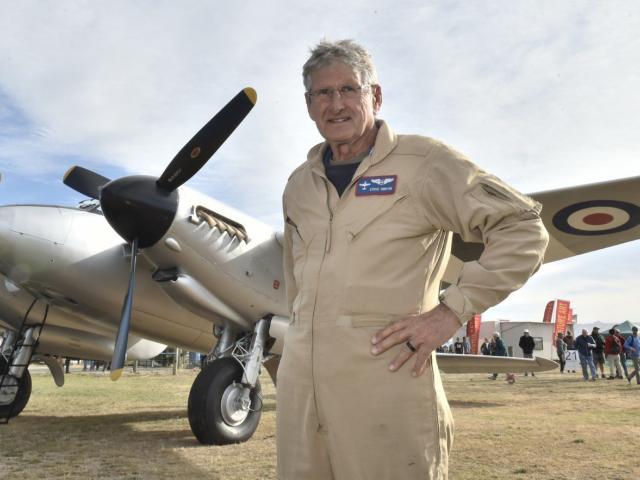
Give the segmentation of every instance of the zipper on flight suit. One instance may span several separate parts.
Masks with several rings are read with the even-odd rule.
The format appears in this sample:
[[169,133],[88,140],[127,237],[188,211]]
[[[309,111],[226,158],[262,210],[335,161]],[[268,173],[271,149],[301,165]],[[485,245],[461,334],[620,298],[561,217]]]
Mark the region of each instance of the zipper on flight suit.
[[332,236],[333,220],[334,214],[330,204],[330,194],[328,182],[327,180],[324,181],[327,194],[326,199],[327,208],[329,213],[329,223],[326,236],[325,243],[325,254],[331,252]]
[[321,178],[324,183],[326,191],[326,204],[329,214],[329,223],[325,239],[325,246],[323,254],[319,264],[316,282],[316,286],[313,298],[313,305],[311,317],[311,371],[313,387],[314,406],[317,420],[318,418],[318,431],[321,431],[323,427],[322,422],[322,417],[318,405],[318,400],[317,396],[318,386],[316,382],[316,365],[315,342],[316,337],[315,330],[316,312],[318,297],[318,292],[320,288],[320,280],[322,276],[322,272],[327,254],[331,251],[331,239],[332,233],[334,212],[331,208],[330,199],[329,181],[326,177],[323,172],[318,172]]

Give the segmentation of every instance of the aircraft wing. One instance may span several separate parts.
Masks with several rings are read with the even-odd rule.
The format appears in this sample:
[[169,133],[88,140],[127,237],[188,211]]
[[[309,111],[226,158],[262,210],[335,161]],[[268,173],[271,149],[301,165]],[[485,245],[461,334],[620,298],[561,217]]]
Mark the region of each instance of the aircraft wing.
[[[640,235],[640,176],[529,194],[543,205],[541,217],[550,235],[550,241],[545,256],[546,263],[639,239]],[[458,278],[452,275],[461,267],[462,263],[477,260],[483,251],[483,245],[479,243],[464,242],[458,235],[454,235],[452,245],[453,258],[446,275],[447,279]]]
[[446,373],[454,374],[471,373],[512,373],[539,372],[552,370],[558,367],[557,363],[553,361],[538,357],[532,359],[509,357],[505,357],[482,355],[466,355],[439,353],[436,356],[439,369]]

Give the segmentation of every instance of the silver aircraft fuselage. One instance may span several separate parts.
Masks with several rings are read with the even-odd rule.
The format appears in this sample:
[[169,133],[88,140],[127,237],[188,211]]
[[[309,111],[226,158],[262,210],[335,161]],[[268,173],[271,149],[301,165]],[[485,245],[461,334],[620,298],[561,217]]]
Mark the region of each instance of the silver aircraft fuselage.
[[[202,194],[183,187],[180,191],[179,208],[171,226],[162,239],[150,248],[144,249],[139,257],[128,355],[130,359],[154,357],[167,344],[207,353],[216,342],[213,332],[214,324],[227,325],[238,330],[251,330],[254,322],[269,313],[286,316],[281,245],[274,231],[267,226]],[[109,359],[113,350],[113,340],[118,327],[122,302],[127,286],[130,250],[99,212],[59,206],[11,205],[0,207],[0,327],[16,330],[34,298],[39,299],[28,318],[37,321],[43,317],[45,304],[49,304],[49,314],[40,341],[39,352],[84,358]],[[199,207],[221,219],[231,219],[245,228],[248,238],[241,238],[232,227],[219,220],[208,223],[195,213]],[[154,276],[156,271],[173,272],[170,279]]]

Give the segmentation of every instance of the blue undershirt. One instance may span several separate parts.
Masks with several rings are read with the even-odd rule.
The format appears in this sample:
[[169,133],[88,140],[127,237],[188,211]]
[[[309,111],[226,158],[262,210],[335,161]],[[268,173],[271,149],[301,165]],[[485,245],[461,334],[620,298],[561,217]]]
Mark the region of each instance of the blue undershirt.
[[368,155],[368,153],[364,155],[360,158],[354,161],[346,163],[337,163],[332,161],[333,156],[331,148],[327,147],[323,156],[323,162],[328,180],[333,184],[337,191],[340,197],[351,181],[362,159]]

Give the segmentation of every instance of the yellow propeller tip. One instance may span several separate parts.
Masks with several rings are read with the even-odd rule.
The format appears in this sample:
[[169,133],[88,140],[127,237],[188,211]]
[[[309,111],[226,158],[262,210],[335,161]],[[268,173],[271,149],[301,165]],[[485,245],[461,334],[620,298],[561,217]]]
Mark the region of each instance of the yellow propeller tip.
[[66,171],[63,177],[63,181],[66,180],[66,179],[76,167],[77,166],[72,166]]
[[113,370],[111,371],[110,376],[110,377],[112,381],[116,381],[121,377],[123,369],[121,368],[122,369]]
[[243,89],[243,91],[250,101],[255,105],[257,101],[257,93],[253,88],[249,87]]

